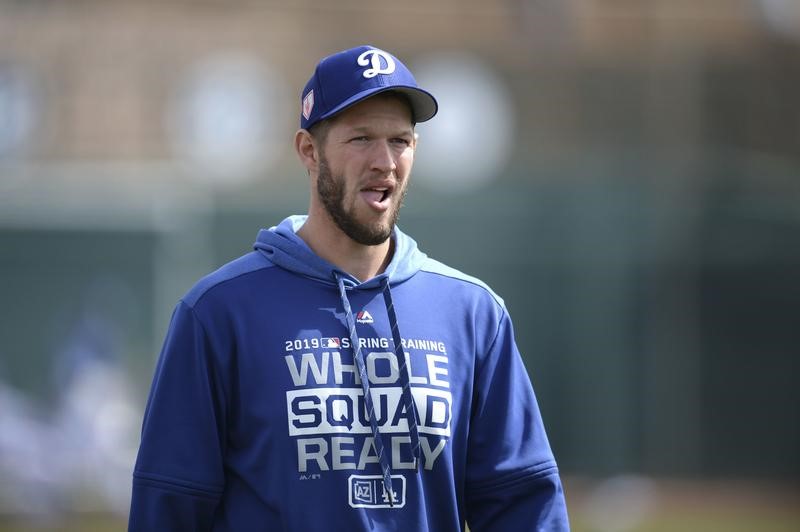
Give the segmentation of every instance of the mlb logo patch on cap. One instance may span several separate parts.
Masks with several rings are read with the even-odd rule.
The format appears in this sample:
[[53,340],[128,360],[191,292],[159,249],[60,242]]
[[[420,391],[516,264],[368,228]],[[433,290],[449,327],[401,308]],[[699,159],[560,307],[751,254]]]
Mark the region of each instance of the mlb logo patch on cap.
[[331,117],[352,105],[381,92],[394,91],[404,94],[409,100],[415,122],[422,122],[434,117],[439,107],[434,97],[427,91],[419,87],[414,77],[405,65],[393,55],[383,50],[368,45],[364,45],[334,54],[321,60],[306,85],[301,96],[301,110],[300,128],[309,129],[317,122]]
[[314,103],[314,93],[313,88],[304,98],[302,104],[302,112],[304,119],[308,120],[310,116],[313,109]]

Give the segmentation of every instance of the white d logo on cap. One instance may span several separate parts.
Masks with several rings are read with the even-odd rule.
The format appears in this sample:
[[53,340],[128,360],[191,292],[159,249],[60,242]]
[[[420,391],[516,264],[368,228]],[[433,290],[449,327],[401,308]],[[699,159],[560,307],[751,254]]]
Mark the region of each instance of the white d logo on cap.
[[[364,71],[362,75],[366,78],[372,78],[379,74],[392,74],[395,70],[395,63],[391,55],[381,50],[373,49],[364,52],[358,57],[357,62],[359,66],[372,66]],[[382,57],[387,66],[383,67],[382,68],[381,59]]]

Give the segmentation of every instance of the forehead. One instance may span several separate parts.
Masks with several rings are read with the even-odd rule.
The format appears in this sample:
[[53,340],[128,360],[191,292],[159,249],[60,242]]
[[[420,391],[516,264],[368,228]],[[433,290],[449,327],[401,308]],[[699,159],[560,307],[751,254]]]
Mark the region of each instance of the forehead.
[[409,104],[401,96],[390,94],[378,94],[354,105],[341,112],[332,123],[333,128],[372,127],[389,126],[413,129],[412,114]]

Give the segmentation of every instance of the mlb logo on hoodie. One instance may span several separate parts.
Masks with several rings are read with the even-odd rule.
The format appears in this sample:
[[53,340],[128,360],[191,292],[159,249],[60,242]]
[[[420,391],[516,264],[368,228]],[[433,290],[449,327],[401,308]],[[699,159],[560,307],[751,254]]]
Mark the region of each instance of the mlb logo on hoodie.
[[321,340],[321,344],[323,348],[341,348],[341,342],[340,338],[336,337],[322,337]]
[[356,316],[356,322],[362,324],[370,324],[374,323],[373,318],[368,311],[364,310],[358,312]]

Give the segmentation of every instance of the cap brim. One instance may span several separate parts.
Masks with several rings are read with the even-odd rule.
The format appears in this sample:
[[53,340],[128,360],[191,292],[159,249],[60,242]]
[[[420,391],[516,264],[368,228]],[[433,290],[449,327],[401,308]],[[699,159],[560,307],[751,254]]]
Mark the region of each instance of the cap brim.
[[326,113],[320,116],[314,123],[330,118],[361,101],[380,93],[391,91],[402,93],[408,97],[410,102],[415,123],[423,122],[429,120],[435,116],[438,110],[438,104],[433,95],[426,91],[417,87],[398,85],[393,86],[375,87],[368,90],[357,93]]

